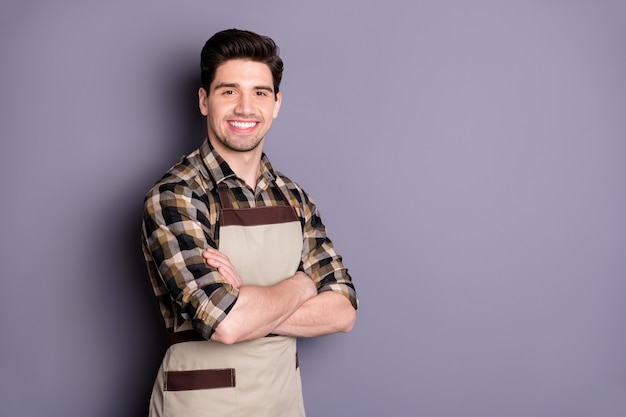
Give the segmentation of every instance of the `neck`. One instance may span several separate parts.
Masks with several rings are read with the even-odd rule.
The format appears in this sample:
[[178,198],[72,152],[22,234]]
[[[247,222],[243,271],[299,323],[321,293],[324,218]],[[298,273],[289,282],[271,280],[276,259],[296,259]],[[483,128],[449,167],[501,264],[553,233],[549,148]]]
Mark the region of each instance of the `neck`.
[[251,151],[243,152],[235,151],[225,147],[217,141],[210,140],[213,146],[221,157],[222,157],[237,176],[243,180],[248,186],[254,190],[256,186],[261,164],[262,148],[261,144]]
[[256,186],[260,168],[260,155],[252,155],[252,152],[242,153],[240,152],[233,155],[229,158],[223,156],[225,160],[238,177],[244,180],[247,185],[253,190],[257,187]]

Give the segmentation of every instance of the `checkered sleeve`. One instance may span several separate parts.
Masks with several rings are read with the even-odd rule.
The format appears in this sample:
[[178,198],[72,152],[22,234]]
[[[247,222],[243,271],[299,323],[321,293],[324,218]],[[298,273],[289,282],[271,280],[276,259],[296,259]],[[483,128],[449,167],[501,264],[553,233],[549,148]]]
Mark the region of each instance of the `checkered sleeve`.
[[160,304],[162,313],[168,328],[172,331],[175,322],[182,319],[190,320],[194,328],[208,339],[235,303],[239,291],[229,285],[219,273],[208,266],[201,254],[205,247],[216,247],[215,242],[209,237],[213,219],[209,215],[211,207],[207,207],[208,202],[199,198],[197,193],[184,182],[174,183],[165,182],[154,187],[145,198],[143,225],[142,229],[144,251],[153,287]]
[[303,252],[301,269],[315,281],[318,287],[318,293],[326,291],[334,291],[342,294],[349,299],[354,308],[358,309],[358,298],[351,277],[343,263],[342,257],[336,252],[333,242],[327,237],[326,228],[321,219],[320,214],[312,198],[300,188],[297,197],[300,203],[303,226]]

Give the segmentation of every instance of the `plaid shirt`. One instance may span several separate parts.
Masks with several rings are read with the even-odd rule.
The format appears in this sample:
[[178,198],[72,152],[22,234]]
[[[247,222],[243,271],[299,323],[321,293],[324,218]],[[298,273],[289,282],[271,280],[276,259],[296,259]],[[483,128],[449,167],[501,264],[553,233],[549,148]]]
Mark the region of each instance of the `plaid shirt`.
[[280,176],[289,191],[288,199],[299,215],[303,234],[303,251],[299,269],[311,277],[317,285],[318,292],[335,291],[345,295],[356,309],[358,302],[352,280],[328,237],[314,202],[298,185],[273,169],[264,153],[262,157],[260,173],[255,194],[227,165],[206,139],[200,148],[190,154],[169,170],[166,174],[148,193],[145,199],[144,215],[142,229],[142,246],[151,282],[168,331],[172,332],[186,320],[191,320],[193,327],[208,339],[236,302],[239,291],[226,282],[216,269],[208,266],[201,254],[206,247],[219,247],[219,230],[218,213],[220,209],[217,184],[224,182],[230,187],[228,192],[234,208],[264,207],[285,204],[274,182],[275,176]]

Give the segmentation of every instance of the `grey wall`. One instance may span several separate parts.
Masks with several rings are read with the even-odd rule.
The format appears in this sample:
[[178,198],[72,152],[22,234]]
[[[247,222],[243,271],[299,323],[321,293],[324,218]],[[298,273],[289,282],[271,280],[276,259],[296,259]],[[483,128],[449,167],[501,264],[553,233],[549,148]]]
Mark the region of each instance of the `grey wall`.
[[362,304],[354,332],[301,342],[306,407],[310,416],[547,417],[619,417],[626,415],[626,191],[626,7],[623,1],[317,1],[121,1],[95,2],[3,0],[0,7],[0,181],[1,187],[0,416],[141,416],[160,360],[163,333],[140,254],[139,233],[143,195],[169,166],[200,143],[205,133],[195,104],[199,52],[205,40],[217,30],[238,26],[270,35],[280,44],[286,64],[283,107],[266,149],[275,166],[300,182],[316,199],[332,237],[353,274]]

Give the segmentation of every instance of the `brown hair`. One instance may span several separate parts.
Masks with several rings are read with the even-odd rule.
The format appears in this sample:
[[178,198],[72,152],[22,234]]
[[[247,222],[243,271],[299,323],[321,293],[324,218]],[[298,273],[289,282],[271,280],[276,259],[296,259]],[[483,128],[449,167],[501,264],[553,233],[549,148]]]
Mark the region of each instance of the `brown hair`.
[[268,65],[272,73],[275,97],[278,93],[283,71],[283,62],[279,55],[279,48],[271,38],[248,31],[236,29],[230,29],[215,33],[205,44],[201,53],[201,84],[208,91],[214,79],[217,68],[228,60],[237,59],[248,59]]

